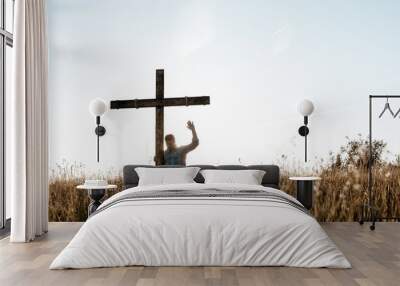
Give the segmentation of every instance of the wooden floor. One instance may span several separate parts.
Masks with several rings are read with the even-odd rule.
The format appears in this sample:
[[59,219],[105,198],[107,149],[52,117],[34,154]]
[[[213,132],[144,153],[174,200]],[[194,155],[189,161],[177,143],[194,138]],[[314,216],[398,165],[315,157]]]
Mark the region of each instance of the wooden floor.
[[229,286],[240,285],[370,285],[400,285],[400,223],[378,223],[376,231],[372,232],[368,229],[368,225],[360,226],[356,223],[337,223],[323,224],[324,228],[350,261],[354,267],[348,270],[330,269],[311,269],[280,267],[133,267],[78,270],[48,270],[48,266],[54,258],[74,235],[81,225],[80,223],[51,223],[47,235],[32,243],[26,244],[10,244],[7,238],[0,241],[0,286],[35,285],[69,286],[80,285],[138,285],[142,286],[163,285],[171,286],[188,285],[225,285]]

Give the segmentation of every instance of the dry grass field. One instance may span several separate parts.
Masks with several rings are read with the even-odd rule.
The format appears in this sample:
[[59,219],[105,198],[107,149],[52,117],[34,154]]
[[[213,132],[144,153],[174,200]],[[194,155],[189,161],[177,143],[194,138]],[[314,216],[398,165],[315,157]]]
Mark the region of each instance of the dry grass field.
[[[355,221],[359,219],[361,205],[366,202],[367,196],[368,173],[367,164],[367,142],[361,136],[353,140],[348,140],[347,144],[341,147],[339,152],[333,153],[328,161],[320,161],[319,165],[314,167],[310,173],[319,176],[323,179],[314,185],[314,206],[312,212],[319,221]],[[71,164],[65,161],[53,170],[50,177],[49,190],[49,215],[50,221],[84,221],[87,216],[87,208],[89,201],[85,191],[77,190],[76,186],[84,182],[85,175],[83,166],[79,164]],[[374,183],[374,196],[381,215],[387,217],[400,216],[400,159],[392,162],[383,159],[386,153],[386,144],[381,141],[373,141]],[[304,170],[287,166],[287,158],[283,155],[280,163],[282,170],[280,186],[282,190],[290,194],[295,194],[295,184],[287,178],[297,174],[304,174]],[[96,174],[96,177],[108,179],[110,183],[118,185],[118,189],[114,193],[120,191],[122,187],[122,177],[113,175],[111,172],[106,174]]]
[[[50,175],[49,190],[49,221],[73,222],[78,221],[85,221],[87,217],[87,208],[89,204],[89,199],[85,190],[79,190],[75,187],[85,182],[84,166],[76,163],[71,164],[64,160],[61,164],[57,165]],[[107,179],[110,184],[115,184],[118,186],[117,190],[112,190],[107,193],[108,197],[122,190],[122,177],[109,174],[98,174],[94,177]]]

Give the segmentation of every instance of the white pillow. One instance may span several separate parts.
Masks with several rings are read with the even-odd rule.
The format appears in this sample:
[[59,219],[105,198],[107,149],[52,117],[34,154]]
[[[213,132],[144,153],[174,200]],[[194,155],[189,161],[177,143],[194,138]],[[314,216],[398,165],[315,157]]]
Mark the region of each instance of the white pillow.
[[199,172],[200,168],[196,167],[172,168],[154,168],[137,167],[135,170],[139,177],[138,186],[154,185],[179,184],[190,183],[194,183],[194,179]]
[[261,185],[264,176],[266,172],[261,170],[202,170],[201,173],[205,180],[205,183],[225,183],[242,184],[257,185]]

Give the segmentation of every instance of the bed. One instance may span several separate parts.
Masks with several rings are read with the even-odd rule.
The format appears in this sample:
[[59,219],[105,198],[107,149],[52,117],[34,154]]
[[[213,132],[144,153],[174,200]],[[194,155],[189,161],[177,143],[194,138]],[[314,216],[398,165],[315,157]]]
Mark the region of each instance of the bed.
[[136,265],[153,266],[272,266],[350,268],[350,263],[317,222],[297,200],[279,190],[279,167],[272,165],[240,166],[216,166],[207,165],[196,166],[204,170],[265,170],[260,185],[205,183],[203,176],[199,173],[194,179],[195,183],[175,184],[163,184],[148,186],[138,186],[139,177],[136,171],[138,167],[154,168],[153,166],[129,165],[123,168],[124,190],[107,199],[85,223],[71,241],[50,265],[50,269],[112,267]]

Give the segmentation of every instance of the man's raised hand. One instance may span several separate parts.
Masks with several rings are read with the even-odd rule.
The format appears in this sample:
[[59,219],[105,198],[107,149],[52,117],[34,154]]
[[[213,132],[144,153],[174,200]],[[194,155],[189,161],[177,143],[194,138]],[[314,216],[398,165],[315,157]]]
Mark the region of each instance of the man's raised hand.
[[193,121],[188,121],[187,124],[187,128],[192,131],[196,129],[195,128]]

